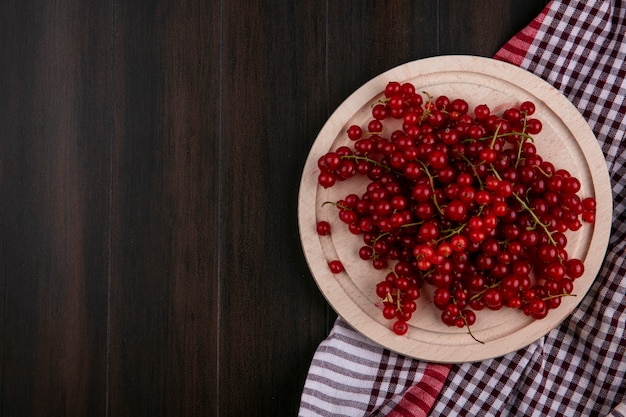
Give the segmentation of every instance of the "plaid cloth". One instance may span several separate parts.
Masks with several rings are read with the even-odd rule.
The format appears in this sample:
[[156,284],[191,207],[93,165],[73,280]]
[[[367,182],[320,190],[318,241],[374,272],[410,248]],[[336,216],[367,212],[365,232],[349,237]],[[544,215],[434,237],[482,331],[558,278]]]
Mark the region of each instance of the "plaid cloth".
[[619,0],[585,1],[559,1],[555,0],[528,26],[502,47],[495,58],[513,63],[537,75],[556,87],[574,103],[594,131],[605,155],[612,183],[614,206],[613,228],[605,261],[593,286],[573,314],[558,327],[530,346],[502,357],[481,362],[449,365],[427,363],[397,355],[366,339],[339,318],[327,339],[321,343],[312,361],[301,399],[300,416],[445,416],[458,415],[503,416],[626,416],[626,190],[626,145],[624,138],[626,131],[626,4]]

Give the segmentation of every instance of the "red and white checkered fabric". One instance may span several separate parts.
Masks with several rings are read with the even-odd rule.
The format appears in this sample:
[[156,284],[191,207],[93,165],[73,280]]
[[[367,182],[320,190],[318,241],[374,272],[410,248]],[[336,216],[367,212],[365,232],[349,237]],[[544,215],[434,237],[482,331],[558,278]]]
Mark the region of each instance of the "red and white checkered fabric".
[[493,416],[626,416],[626,81],[626,3],[619,0],[553,0],[533,22],[511,40],[496,54],[496,58],[513,63],[537,75],[556,87],[577,107],[596,135],[605,156],[612,184],[614,207],[613,227],[606,258],[596,281],[577,309],[558,327],[528,347],[496,359],[457,365],[432,364],[407,358],[389,351],[362,336],[339,318],[329,336],[319,347],[313,359],[301,399],[300,416],[435,416],[468,415]]

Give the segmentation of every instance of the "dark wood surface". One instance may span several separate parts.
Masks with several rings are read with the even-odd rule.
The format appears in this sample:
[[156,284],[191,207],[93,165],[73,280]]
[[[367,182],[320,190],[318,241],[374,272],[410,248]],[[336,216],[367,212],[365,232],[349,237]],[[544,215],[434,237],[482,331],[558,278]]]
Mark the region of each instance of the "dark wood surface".
[[83,0],[48,1],[6,0],[0,4],[0,416],[295,416],[310,360],[335,318],[311,278],[300,247],[296,216],[299,176],[309,148],[328,116],[352,91],[383,71],[411,60],[442,54],[490,55],[542,10],[544,0],[248,1],[159,0],[130,2]]

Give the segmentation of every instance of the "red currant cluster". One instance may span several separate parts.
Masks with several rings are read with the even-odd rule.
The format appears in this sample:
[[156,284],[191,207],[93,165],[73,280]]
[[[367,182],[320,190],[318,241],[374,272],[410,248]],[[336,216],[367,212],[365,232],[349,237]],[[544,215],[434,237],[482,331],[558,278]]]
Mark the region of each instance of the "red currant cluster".
[[[318,161],[320,185],[326,188],[357,175],[366,176],[369,182],[363,195],[350,194],[332,204],[338,209],[338,217],[354,235],[362,235],[363,244],[358,255],[378,270],[389,270],[384,280],[376,285],[376,294],[382,301],[382,315],[393,322],[393,331],[400,335],[406,333],[420,293],[427,285],[432,288],[434,305],[441,310],[441,320],[448,326],[469,327],[477,321],[475,311],[484,309],[497,310],[506,307],[520,310],[538,320],[560,305],[562,296],[572,295],[574,280],[584,273],[583,261],[568,257],[566,231],[576,231],[586,222],[595,222],[595,199],[579,197],[580,181],[564,169],[559,169],[536,153],[533,136],[542,131],[542,122],[533,116],[536,106],[529,100],[495,115],[485,103],[470,110],[467,100],[418,94],[411,83],[389,82],[384,91],[384,97],[371,108],[371,119],[365,128],[354,124],[346,132],[353,146],[342,146],[321,156]],[[330,225],[323,220],[316,225],[319,235],[331,234]],[[396,120],[402,127],[385,133],[386,120]],[[335,274],[344,270],[341,263],[335,260],[328,264]]]

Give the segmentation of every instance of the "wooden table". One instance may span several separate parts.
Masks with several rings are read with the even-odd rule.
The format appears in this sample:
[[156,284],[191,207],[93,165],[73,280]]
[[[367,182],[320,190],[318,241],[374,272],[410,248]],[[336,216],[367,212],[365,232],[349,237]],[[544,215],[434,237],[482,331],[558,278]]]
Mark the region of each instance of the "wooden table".
[[1,416],[296,416],[301,392],[313,352],[335,319],[309,273],[299,242],[296,205],[301,168],[315,136],[332,111],[353,91],[374,76],[403,62],[443,54],[491,55],[543,9],[546,0],[277,1],[154,1],[134,2],[79,0],[48,2],[4,0],[0,6],[0,396]]

